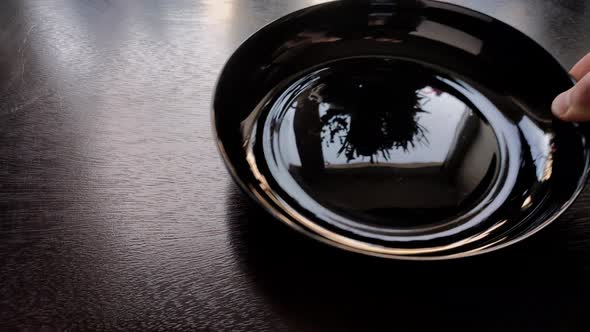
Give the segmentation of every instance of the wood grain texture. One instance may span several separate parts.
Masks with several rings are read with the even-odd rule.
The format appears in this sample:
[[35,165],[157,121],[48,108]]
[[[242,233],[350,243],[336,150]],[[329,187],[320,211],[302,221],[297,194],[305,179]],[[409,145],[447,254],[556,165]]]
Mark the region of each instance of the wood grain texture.
[[[449,262],[405,263],[366,258],[325,247],[290,231],[249,203],[232,183],[217,154],[210,126],[210,101],[216,79],[226,59],[242,40],[265,24],[289,12],[320,1],[225,0],[40,0],[36,1],[6,0],[0,1],[0,329],[71,330],[327,331],[391,330],[408,331],[436,330],[485,331],[588,331],[590,288],[590,195],[589,189],[560,220],[530,240],[494,254]],[[537,40],[568,67],[590,49],[590,5],[583,0],[456,0],[458,4],[478,9],[516,26]]]

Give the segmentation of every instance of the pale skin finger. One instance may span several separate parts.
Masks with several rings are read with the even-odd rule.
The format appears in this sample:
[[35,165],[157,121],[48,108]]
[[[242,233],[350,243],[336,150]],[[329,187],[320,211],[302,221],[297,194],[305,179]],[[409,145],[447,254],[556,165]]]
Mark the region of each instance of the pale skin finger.
[[590,121],[590,54],[588,54],[573,67],[570,73],[578,82],[574,87],[569,90],[562,93],[554,99],[552,106],[552,110],[555,115],[561,119],[567,121],[574,121],[578,122],[585,121]]
[[580,60],[571,70],[570,72],[574,78],[578,81],[582,79],[586,74],[590,72],[590,53],[588,53],[585,57]]

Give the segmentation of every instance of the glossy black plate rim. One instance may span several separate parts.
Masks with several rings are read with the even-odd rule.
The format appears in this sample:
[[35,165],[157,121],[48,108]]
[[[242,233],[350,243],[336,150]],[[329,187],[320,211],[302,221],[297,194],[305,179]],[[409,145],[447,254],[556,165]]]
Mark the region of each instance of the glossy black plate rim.
[[[421,255],[387,253],[387,251],[400,251],[346,238],[342,235],[334,233],[337,237],[342,237],[341,241],[321,235],[299,224],[287,216],[284,211],[270,203],[267,198],[262,197],[240,177],[227,153],[217,128],[215,104],[218,88],[223,80],[224,74],[237,55],[251,40],[282,22],[313,8],[322,6],[328,3],[334,3],[343,0],[331,0],[292,12],[270,22],[251,34],[233,51],[231,56],[226,60],[214,85],[211,103],[210,119],[212,124],[212,131],[216,146],[225,166],[233,180],[244,193],[274,218],[279,220],[293,229],[317,241],[346,251],[374,257],[411,261],[434,261],[466,258],[493,252],[516,244],[532,236],[554,222],[576,201],[587,184],[590,171],[590,148],[587,144],[584,153],[584,164],[583,171],[580,175],[575,189],[566,201],[541,223],[525,232],[505,241],[497,241],[468,250],[451,254],[437,254],[437,252]],[[518,32],[536,44],[539,49],[553,57],[549,51],[535,40],[514,26],[496,18],[470,8],[437,0],[426,0],[425,2],[440,5],[450,9],[454,9],[463,14],[470,13],[491,19],[503,24]],[[559,61],[555,61],[565,73],[569,72]],[[568,74],[575,85],[576,80]]]

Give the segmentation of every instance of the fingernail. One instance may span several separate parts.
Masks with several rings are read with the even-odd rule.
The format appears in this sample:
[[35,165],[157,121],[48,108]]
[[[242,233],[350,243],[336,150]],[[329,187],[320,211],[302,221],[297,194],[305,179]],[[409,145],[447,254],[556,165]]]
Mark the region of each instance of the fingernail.
[[569,90],[567,91],[562,93],[555,98],[552,104],[551,108],[554,115],[560,117],[564,116],[568,111],[570,107],[569,96],[570,98],[570,92]]
[[567,109],[565,113],[561,115],[561,119],[563,119],[569,121],[586,121],[590,120],[590,110],[582,107],[576,106],[572,106]]

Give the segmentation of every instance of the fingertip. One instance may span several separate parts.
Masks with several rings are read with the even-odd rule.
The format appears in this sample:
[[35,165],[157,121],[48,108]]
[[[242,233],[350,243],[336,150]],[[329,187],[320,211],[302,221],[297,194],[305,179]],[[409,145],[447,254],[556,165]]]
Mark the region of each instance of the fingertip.
[[570,72],[575,79],[579,81],[580,80],[588,73],[590,72],[590,53],[589,53],[581,59],[578,63],[574,65]]
[[552,111],[555,116],[565,121],[590,121],[590,74],[586,74],[574,87],[569,90],[564,92],[555,98],[552,105]]
[[569,101],[568,109],[564,115],[571,121],[590,121],[590,74],[586,74],[575,86],[575,87],[570,90],[568,99]]
[[552,104],[551,109],[553,113],[556,117],[561,118],[567,113],[569,106],[570,108],[569,101],[569,95],[570,91],[569,90],[567,91],[562,93],[555,98]]

